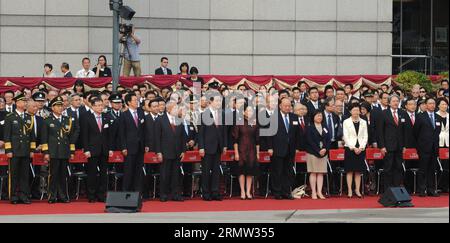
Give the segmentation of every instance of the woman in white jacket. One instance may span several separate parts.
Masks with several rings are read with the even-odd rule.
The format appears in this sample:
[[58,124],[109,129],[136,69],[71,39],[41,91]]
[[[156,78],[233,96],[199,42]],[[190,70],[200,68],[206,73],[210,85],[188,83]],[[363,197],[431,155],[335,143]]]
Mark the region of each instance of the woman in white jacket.
[[365,160],[365,150],[368,140],[368,126],[366,121],[360,118],[360,104],[352,104],[349,108],[351,115],[351,117],[345,120],[343,124],[343,139],[345,143],[345,158],[344,167],[347,174],[348,197],[353,198],[353,178],[355,181],[355,194],[360,198],[362,198],[361,189],[361,174],[368,169]]
[[443,99],[439,99],[437,103],[438,108],[438,112],[437,112],[441,119],[441,132],[439,138],[439,147],[444,148],[448,148],[449,146],[449,115],[447,111],[448,109],[448,104],[447,100]]

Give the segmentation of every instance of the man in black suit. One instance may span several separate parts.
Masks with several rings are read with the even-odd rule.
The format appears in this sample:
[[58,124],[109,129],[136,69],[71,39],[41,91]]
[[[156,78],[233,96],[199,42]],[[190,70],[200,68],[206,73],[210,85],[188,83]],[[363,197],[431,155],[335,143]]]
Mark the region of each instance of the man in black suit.
[[184,128],[181,124],[182,121],[178,118],[178,108],[176,103],[172,101],[167,103],[167,112],[161,117],[157,121],[155,125],[155,151],[157,154],[160,161],[162,161],[161,167],[160,188],[160,201],[165,202],[171,199],[174,201],[183,201],[179,188],[180,167],[181,165],[180,161],[184,156],[186,149],[184,144],[185,138]]
[[308,100],[308,86],[306,82],[305,81],[301,81],[298,83],[298,87],[300,90],[300,97],[301,103],[306,104]]
[[414,129],[417,118],[417,114],[416,110],[417,106],[415,100],[411,98],[409,98],[406,102],[405,106],[407,115],[405,126],[405,131],[404,142],[405,148],[417,148],[417,140],[414,133]]
[[[89,202],[94,203],[95,201],[104,202],[107,188],[107,165],[110,148],[110,142],[111,140],[109,136],[110,120],[108,114],[102,112],[104,107],[102,99],[97,98],[92,99],[92,108],[94,112],[86,115],[81,124],[82,130],[82,142],[85,154],[88,159],[87,172],[88,176],[87,185],[88,189],[87,193]],[[97,174],[97,168],[99,169]]]
[[414,127],[415,135],[417,138],[417,145],[419,156],[419,165],[418,182],[420,194],[421,197],[430,196],[437,197],[439,195],[435,188],[436,188],[434,177],[436,171],[436,167],[439,151],[439,135],[441,130],[442,124],[440,117],[435,113],[436,103],[434,99],[428,98],[426,102],[427,111],[418,115],[416,123]]
[[[180,116],[183,121],[181,125],[182,125],[184,133],[184,146],[186,147],[186,151],[192,151],[198,144],[198,140],[197,138],[198,134],[197,129],[195,125],[192,121],[192,117],[186,116],[187,110],[186,108],[180,108]],[[187,175],[192,175],[193,169],[193,163],[182,163],[183,174],[183,195],[190,195],[192,187],[192,179]],[[190,100],[191,104],[193,104],[193,100]]]
[[[66,109],[66,112],[67,116],[71,118],[74,124],[75,124],[79,127],[81,123],[81,119],[82,115],[87,111],[81,107],[81,98],[79,94],[74,94],[69,97],[69,99],[70,107]],[[80,149],[82,148],[82,144],[81,137],[79,137],[77,142],[76,145],[76,149]],[[82,129],[82,128],[83,127],[79,128]]]
[[155,70],[155,75],[172,75],[172,70],[168,68],[169,61],[167,57],[162,57],[161,60],[161,67]]
[[278,126],[276,134],[270,138],[271,149],[269,151],[272,157],[271,166],[273,182],[272,185],[273,193],[276,200],[287,199],[292,200],[291,190],[294,165],[294,160],[297,149],[297,140],[300,136],[299,131],[299,124],[297,115],[291,113],[292,107],[289,98],[285,98],[280,101],[278,116]]
[[143,112],[138,112],[138,105],[139,105],[137,96],[133,93],[128,93],[125,97],[125,102],[129,109],[120,116],[119,135],[119,148],[125,157],[124,169],[123,188],[124,191],[131,191],[142,192],[143,174],[143,161],[145,142],[145,118]]
[[202,186],[203,200],[208,201],[214,200],[219,201],[223,200],[219,192],[220,172],[220,162],[221,154],[227,151],[227,138],[226,127],[223,123],[222,98],[219,93],[215,92],[210,95],[210,108],[205,111],[201,114],[201,124],[198,137],[200,154],[203,158],[202,165]]
[[309,122],[312,122],[312,117],[311,117],[315,110],[322,110],[322,104],[320,103],[319,96],[319,91],[316,87],[312,87],[309,91],[309,100],[306,104],[306,105],[308,109]]
[[400,100],[398,96],[394,95],[389,97],[390,108],[383,111],[378,120],[377,130],[379,139],[379,146],[384,156],[384,179],[385,177],[384,186],[386,192],[389,187],[396,187],[400,186],[402,181],[403,165],[404,139],[404,135],[406,120],[406,115],[399,107]]
[[13,100],[15,95],[13,91],[9,90],[4,93],[5,105],[5,109],[7,113],[11,113],[15,111],[16,107]]

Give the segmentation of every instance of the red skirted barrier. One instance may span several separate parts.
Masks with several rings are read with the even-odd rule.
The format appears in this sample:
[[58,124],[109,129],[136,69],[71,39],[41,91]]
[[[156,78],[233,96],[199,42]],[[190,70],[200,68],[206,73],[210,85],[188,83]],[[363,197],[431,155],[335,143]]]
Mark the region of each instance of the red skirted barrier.
[[[341,87],[347,84],[353,84],[356,91],[363,84],[373,88],[379,88],[382,84],[395,85],[395,76],[389,75],[365,75],[343,76],[332,76],[328,75],[314,76],[303,76],[299,75],[285,76],[268,75],[262,76],[249,76],[203,75],[202,77],[206,83],[208,83],[216,81],[234,88],[242,83],[253,90],[258,90],[260,86],[274,86],[279,89],[295,86],[299,81],[305,81],[308,85],[318,87],[322,92],[326,85],[332,85],[335,87]],[[0,77],[0,94],[8,90],[16,91],[25,87],[30,89],[42,83],[46,84],[57,89],[70,88],[73,86],[77,78],[53,78],[31,77]],[[192,86],[192,83],[187,76],[174,75],[168,76],[155,76],[150,75],[139,77],[121,77],[119,84],[125,87],[131,87],[136,84],[148,83],[157,88],[169,87],[173,85],[179,80],[188,86]],[[112,81],[112,78],[82,78],[85,85],[91,88],[101,88]],[[440,76],[429,76],[433,82],[438,82],[443,78]]]

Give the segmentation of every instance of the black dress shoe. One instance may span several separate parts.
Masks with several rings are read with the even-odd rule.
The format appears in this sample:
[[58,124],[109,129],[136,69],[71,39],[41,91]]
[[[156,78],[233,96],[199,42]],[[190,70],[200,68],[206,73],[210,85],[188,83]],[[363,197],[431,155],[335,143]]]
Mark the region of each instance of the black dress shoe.
[[211,197],[203,197],[203,200],[206,201],[212,201]]
[[163,198],[160,198],[160,202],[166,202],[169,200],[165,197],[161,197]]
[[440,197],[440,194],[438,192],[434,191],[430,192],[428,192],[428,196],[433,197]]
[[50,204],[54,204],[58,201],[55,199],[49,199],[48,202]]
[[13,200],[15,201],[11,201],[11,204],[16,205],[19,203],[18,200]]
[[24,199],[23,201],[22,199],[22,203],[26,205],[30,205],[31,203],[32,202],[28,199]]
[[88,202],[91,203],[95,203],[97,201],[94,199],[89,199]]
[[295,199],[291,196],[293,195],[284,195],[282,198],[286,200],[293,200]]
[[419,195],[419,197],[427,197],[427,193],[425,192],[420,192]]
[[70,200],[68,199],[60,199],[59,201],[60,203],[64,203],[65,204],[70,203]]
[[214,201],[221,201],[224,199],[220,196],[216,195],[217,196],[213,196],[212,199]]
[[278,195],[277,194],[274,198],[276,199],[274,200],[283,200],[283,197]]
[[174,197],[172,201],[179,202],[184,202],[184,199],[180,196],[176,197]]

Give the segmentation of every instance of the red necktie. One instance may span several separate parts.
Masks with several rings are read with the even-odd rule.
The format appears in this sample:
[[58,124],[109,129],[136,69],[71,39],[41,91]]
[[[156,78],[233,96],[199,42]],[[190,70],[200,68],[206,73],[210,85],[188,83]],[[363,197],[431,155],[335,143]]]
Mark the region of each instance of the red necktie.
[[399,123],[398,121],[397,112],[396,111],[393,112],[394,120],[395,123],[398,127]]
[[302,116],[300,123],[303,130],[304,130],[305,126],[304,121]]
[[97,116],[97,123],[100,133],[102,130],[102,123],[101,116]]
[[411,120],[413,127],[415,123],[415,121],[414,114],[411,114]]
[[138,127],[138,116],[136,110],[134,113],[134,119],[136,127]]

